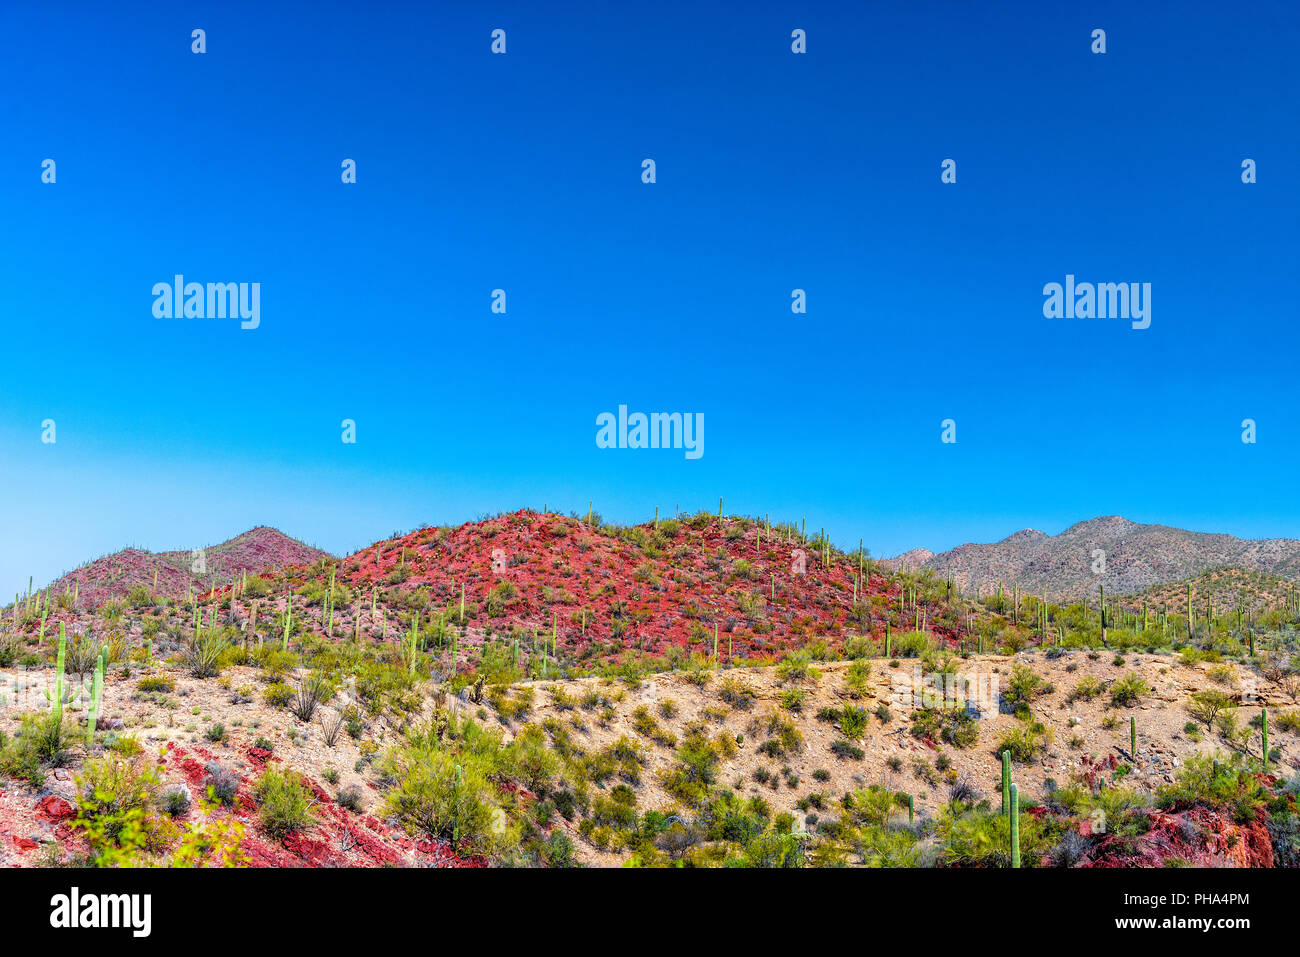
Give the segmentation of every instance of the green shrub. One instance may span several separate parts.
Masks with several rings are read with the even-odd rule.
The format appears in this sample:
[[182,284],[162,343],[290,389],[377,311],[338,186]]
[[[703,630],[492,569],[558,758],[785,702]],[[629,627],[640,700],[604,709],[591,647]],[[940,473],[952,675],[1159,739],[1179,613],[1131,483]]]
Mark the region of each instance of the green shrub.
[[385,798],[386,809],[409,830],[448,840],[459,849],[484,854],[501,854],[518,844],[517,834],[498,805],[497,790],[484,773],[483,764],[471,755],[451,755],[425,741],[411,741],[388,752],[381,765],[381,774],[395,783]]
[[1126,676],[1113,682],[1110,687],[1111,703],[1113,707],[1127,707],[1137,703],[1153,689],[1138,675],[1134,672],[1129,672]]
[[265,702],[273,707],[285,707],[294,697],[294,688],[282,681],[275,681],[267,686],[263,691],[263,697]]
[[1036,720],[1025,724],[1019,724],[1008,729],[999,740],[995,753],[1001,755],[1005,750],[1010,752],[1012,760],[1018,763],[1025,763],[1035,760],[1044,753],[1052,738],[1051,730]]
[[272,838],[280,840],[295,832],[309,827],[314,821],[313,799],[312,792],[299,776],[291,771],[268,767],[254,784],[253,793],[258,806],[259,821],[265,832]]

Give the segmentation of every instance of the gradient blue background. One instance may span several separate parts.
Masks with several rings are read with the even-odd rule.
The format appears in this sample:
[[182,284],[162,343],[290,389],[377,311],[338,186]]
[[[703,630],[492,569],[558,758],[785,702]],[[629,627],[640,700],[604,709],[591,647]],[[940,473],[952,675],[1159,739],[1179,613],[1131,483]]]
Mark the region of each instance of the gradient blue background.
[[[1300,16],[1294,3],[834,3],[469,4],[40,3],[7,1],[0,9],[0,316],[0,596],[128,544],[160,549],[211,544],[263,522],[340,554],[419,523],[453,523],[525,505],[584,511],[590,498],[609,520],[638,521],[677,505],[798,519],[880,554],[1000,538],[1025,525],[1053,532],[1100,513],[1248,536],[1300,536],[1297,358]],[[1083,279],[1153,283],[1153,325],[1141,333],[1118,321],[1043,319],[1041,287],[1070,271]],[[151,286],[180,272],[193,281],[261,281],[262,328],[244,333],[233,320],[153,319]],[[596,449],[595,416],[618,407],[705,413],[705,455]],[[488,53],[492,28],[508,30],[508,55]],[[808,316],[790,314],[792,288],[808,290]],[[940,161],[958,160],[958,185],[940,184]],[[1107,29],[1109,53],[1089,53],[1092,28]],[[342,158],[358,161],[358,185],[340,184]],[[494,287],[508,290],[508,315],[488,311]],[[807,29],[809,53],[790,54],[792,28]],[[1242,158],[1259,162],[1258,185],[1240,183]],[[940,444],[940,420],[958,421],[958,444]],[[1240,442],[1242,418],[1258,420],[1258,445]],[[658,184],[640,183],[642,158],[657,159]],[[192,28],[207,29],[208,53],[190,54]],[[340,442],[341,419],[358,421],[358,444]],[[44,157],[58,161],[57,185],[39,182]],[[57,420],[58,444],[40,444],[43,418]]]

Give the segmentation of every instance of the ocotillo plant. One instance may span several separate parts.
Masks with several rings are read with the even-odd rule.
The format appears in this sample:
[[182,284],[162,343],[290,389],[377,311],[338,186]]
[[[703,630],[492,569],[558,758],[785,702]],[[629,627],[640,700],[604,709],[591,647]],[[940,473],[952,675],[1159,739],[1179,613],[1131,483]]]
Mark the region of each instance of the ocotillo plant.
[[1010,833],[1011,855],[1011,867],[1019,869],[1021,865],[1019,821],[1019,798],[1017,785],[1013,783],[1010,786]]

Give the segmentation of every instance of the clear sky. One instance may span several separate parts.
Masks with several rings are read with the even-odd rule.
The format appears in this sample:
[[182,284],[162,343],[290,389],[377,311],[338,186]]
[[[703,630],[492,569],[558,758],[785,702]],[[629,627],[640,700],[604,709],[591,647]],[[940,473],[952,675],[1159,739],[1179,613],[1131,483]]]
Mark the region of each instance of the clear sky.
[[[1101,513],[1254,537],[1300,535],[1297,355],[1300,14],[1295,3],[588,3],[5,3],[0,6],[0,502],[0,596],[123,546],[198,547],[265,523],[339,554],[423,523],[454,523],[529,504],[637,522],[676,505],[795,519],[881,554],[998,539],[1026,525],[1052,532]],[[246,332],[232,319],[154,318],[152,287],[180,273],[197,282],[260,282],[260,328]],[[703,413],[706,454],[596,447],[596,416],[618,408]],[[1152,323],[1043,317],[1044,284],[1078,280],[1152,283]],[[490,53],[492,29],[506,30],[507,54]],[[1241,442],[1243,418],[1257,420],[1258,443]],[[807,314],[791,314],[794,288],[807,290]],[[807,54],[791,53],[793,29],[807,30]],[[1241,183],[1244,158],[1256,160],[1258,183]],[[192,29],[205,29],[207,53],[191,53]],[[1107,53],[1091,53],[1093,29],[1106,30]],[[340,182],[345,158],[357,161],[357,183]],[[957,422],[957,443],[940,443],[945,418]],[[506,315],[489,310],[496,288],[507,291]],[[656,160],[657,183],[641,182],[644,158]],[[341,442],[343,419],[356,420],[356,444]],[[56,183],[41,183],[43,159],[56,160]],[[957,183],[939,181],[947,158],[957,161]],[[43,420],[56,421],[56,443],[41,443]]]

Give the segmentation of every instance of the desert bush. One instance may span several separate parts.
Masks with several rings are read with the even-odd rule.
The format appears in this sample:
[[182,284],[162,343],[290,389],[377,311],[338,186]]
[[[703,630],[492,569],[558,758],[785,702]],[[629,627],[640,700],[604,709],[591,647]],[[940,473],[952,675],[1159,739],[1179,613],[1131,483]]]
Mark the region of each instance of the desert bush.
[[1033,721],[1017,725],[1008,729],[999,740],[995,753],[1001,755],[1005,750],[1010,752],[1012,760],[1018,763],[1026,763],[1036,759],[1043,754],[1053,738],[1051,731],[1040,722]]
[[395,783],[385,797],[386,810],[410,830],[449,840],[457,848],[483,854],[501,854],[518,844],[518,837],[498,805],[497,790],[485,774],[484,763],[473,755],[451,755],[426,741],[412,740],[387,752],[383,760],[381,774]]
[[214,631],[205,631],[193,640],[185,650],[184,657],[186,666],[193,677],[202,679],[216,676],[220,673],[222,656],[230,646],[229,642]]
[[1207,731],[1213,726],[1219,714],[1231,706],[1231,698],[1226,694],[1215,689],[1207,689],[1193,694],[1187,706],[1188,712],[1196,719],[1205,723]]
[[1208,755],[1191,754],[1175,774],[1175,781],[1157,791],[1156,803],[1166,810],[1180,810],[1199,805],[1219,809],[1226,809],[1237,822],[1244,823],[1255,819],[1258,809],[1265,803],[1266,795],[1258,777],[1245,768],[1238,754],[1228,761],[1216,760]]
[[294,832],[307,828],[314,822],[313,799],[311,791],[299,776],[291,771],[268,767],[255,783],[253,791],[258,807],[259,821],[264,830],[270,837],[279,840]]
[[1038,697],[1051,691],[1051,687],[1044,678],[1025,665],[1017,663],[1012,665],[1012,672],[1004,698],[1014,711],[1026,709]]
[[338,804],[343,807],[356,813],[360,813],[362,809],[363,795],[361,788],[356,785],[350,785],[340,790],[336,798]]
[[67,673],[77,675],[79,679],[84,680],[87,673],[95,667],[100,649],[88,635],[69,636],[65,646],[65,668]]
[[733,708],[740,710],[748,710],[756,699],[756,693],[751,686],[733,677],[728,677],[721,684],[718,691],[719,697],[727,704]]
[[819,677],[819,673],[811,664],[811,656],[806,652],[796,652],[789,655],[778,664],[776,671],[781,681],[785,683],[795,683],[807,680],[815,680]]
[[190,795],[187,789],[179,785],[174,785],[163,791],[159,803],[163,810],[172,817],[178,817],[187,813],[191,805]]
[[867,694],[868,688],[867,680],[871,673],[871,665],[868,660],[859,658],[853,661],[845,671],[844,685],[846,693],[851,697],[855,699],[863,697]]
[[861,748],[846,741],[840,740],[836,740],[831,744],[830,749],[837,758],[859,761],[865,757],[865,751]]
[[67,763],[69,743],[77,733],[71,724],[64,721],[62,712],[53,712],[43,715],[30,714],[22,716],[20,728],[11,740],[0,731],[0,771],[26,780],[36,788],[44,783],[44,767],[58,767]]
[[911,732],[914,737],[944,742],[958,748],[966,748],[971,746],[977,741],[979,732],[977,719],[963,707],[917,709],[912,713],[913,726]]
[[140,826],[144,811],[153,806],[157,797],[160,781],[157,771],[142,758],[110,754],[101,758],[86,760],[75,780],[78,793],[79,822],[95,823],[100,834],[115,843],[124,830]]
[[717,767],[720,761],[718,746],[697,729],[687,734],[675,754],[676,764],[663,773],[662,778],[665,789],[674,796],[692,806],[700,805],[707,799],[710,787],[714,782]]
[[232,805],[236,798],[239,786],[239,778],[231,771],[223,767],[217,762],[213,761],[208,763],[205,768],[207,775],[205,782],[205,791],[214,800],[224,805]]
[[1127,707],[1137,703],[1152,691],[1151,687],[1136,672],[1130,672],[1110,685],[1111,705],[1115,707]]
[[319,670],[313,670],[301,675],[288,704],[289,710],[301,721],[310,722],[320,704],[328,702],[334,693],[334,688],[327,675]]
[[1091,701],[1105,689],[1102,682],[1094,677],[1086,676],[1079,681],[1066,697],[1070,703],[1080,700]]

